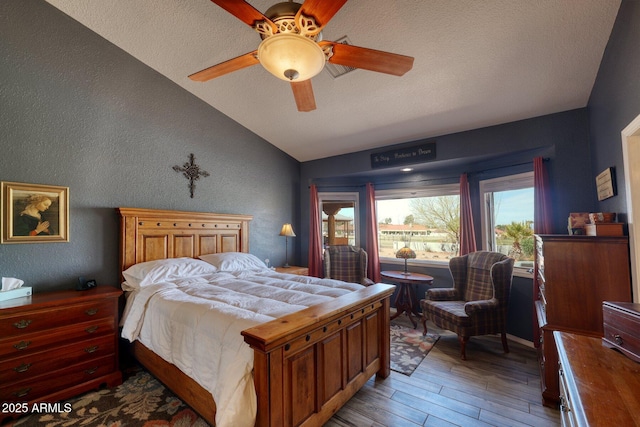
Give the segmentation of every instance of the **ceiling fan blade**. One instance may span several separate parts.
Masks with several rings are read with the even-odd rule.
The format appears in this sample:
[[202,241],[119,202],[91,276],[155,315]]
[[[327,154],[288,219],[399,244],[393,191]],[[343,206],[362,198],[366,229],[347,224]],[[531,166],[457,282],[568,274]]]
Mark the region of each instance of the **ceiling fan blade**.
[[311,79],[300,82],[291,82],[291,85],[296,103],[298,108],[298,111],[303,112],[308,112],[316,109],[315,99],[311,82]]
[[329,58],[329,62],[351,67],[400,76],[404,75],[408,71],[412,69],[414,58],[407,56],[350,45],[340,43],[325,41],[318,43],[322,46],[329,44],[333,45],[333,56]]
[[226,61],[202,70],[188,76],[191,80],[205,82],[214,78],[251,66],[258,64],[259,62],[256,56],[258,51],[254,51]]
[[345,4],[347,0],[305,0],[296,15],[295,19],[297,24],[301,14],[307,16],[311,16],[316,20],[316,24],[319,26],[318,33],[341,8]]
[[271,20],[266,17],[259,11],[244,0],[210,0],[214,3],[239,19],[246,24],[252,27],[255,27],[256,22],[264,21],[270,24],[273,31],[276,32],[276,27]]

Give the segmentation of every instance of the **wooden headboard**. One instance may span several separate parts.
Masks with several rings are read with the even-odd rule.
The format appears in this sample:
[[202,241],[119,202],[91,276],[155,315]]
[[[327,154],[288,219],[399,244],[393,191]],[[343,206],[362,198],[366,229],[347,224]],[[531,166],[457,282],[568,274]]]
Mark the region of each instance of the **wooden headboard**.
[[131,208],[116,208],[120,216],[120,272],[137,263],[159,259],[183,257],[196,257],[203,254],[226,252],[249,252],[249,222],[253,217],[248,215],[224,214]]

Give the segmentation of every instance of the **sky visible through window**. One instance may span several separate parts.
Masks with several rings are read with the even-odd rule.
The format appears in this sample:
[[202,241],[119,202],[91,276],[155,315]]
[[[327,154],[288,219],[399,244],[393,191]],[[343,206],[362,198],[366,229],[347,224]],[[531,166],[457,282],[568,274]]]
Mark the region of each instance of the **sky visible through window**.
[[533,188],[524,188],[526,189],[513,190],[498,192],[494,193],[494,200],[496,215],[496,225],[507,225],[513,222],[520,223],[526,221],[533,221],[534,203]]
[[[514,222],[532,221],[534,209],[533,202],[533,188],[527,188],[525,189],[513,190],[498,192],[494,193],[496,212],[496,225],[507,225]],[[410,199],[399,199],[397,200],[387,200],[383,203],[377,203],[377,213],[378,223],[382,223],[387,218],[391,218],[393,224],[403,224],[406,217],[411,213],[409,205]]]

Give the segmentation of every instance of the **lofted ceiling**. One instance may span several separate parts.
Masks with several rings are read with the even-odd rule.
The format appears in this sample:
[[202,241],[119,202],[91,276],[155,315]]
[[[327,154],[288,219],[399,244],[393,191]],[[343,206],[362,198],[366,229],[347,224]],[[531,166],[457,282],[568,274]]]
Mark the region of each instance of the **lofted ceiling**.
[[[209,0],[46,0],[51,4],[196,96],[299,161],[307,161],[524,119],[586,106],[607,43],[620,5],[620,0],[365,0],[350,0],[340,9],[323,30],[323,39],[335,41],[346,36],[353,45],[415,57],[413,69],[401,77],[357,69],[334,79],[326,69],[312,79],[317,109],[310,112],[298,112],[289,84],[272,76],[259,65],[243,69],[203,83],[191,81],[187,76],[202,69],[257,49],[261,39],[257,32]],[[278,1],[250,0],[252,6],[262,12]]]

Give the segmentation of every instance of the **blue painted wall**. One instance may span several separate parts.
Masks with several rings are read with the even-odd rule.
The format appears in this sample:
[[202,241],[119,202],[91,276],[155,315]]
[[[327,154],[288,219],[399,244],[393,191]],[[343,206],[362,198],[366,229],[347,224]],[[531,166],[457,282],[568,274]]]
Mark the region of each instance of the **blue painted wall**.
[[592,171],[594,176],[608,167],[615,167],[618,195],[600,202],[595,201],[598,205],[597,211],[608,212],[617,212],[621,216],[620,221],[627,222],[626,214],[628,210],[624,194],[625,184],[621,138],[621,131],[640,114],[640,0],[623,0],[600,67],[599,73],[592,91],[589,103],[590,135],[592,143]]
[[[570,111],[491,127],[428,139],[436,142],[437,160],[415,166],[417,171],[406,175],[395,170],[371,170],[371,154],[381,150],[369,150],[342,156],[301,163],[301,183],[316,183],[319,191],[360,191],[360,201],[364,202],[364,183],[373,182],[376,189],[399,188],[414,185],[423,186],[459,182],[460,173],[468,173],[471,192],[475,194],[472,201],[474,212],[480,212],[478,192],[478,184],[480,180],[533,170],[532,159],[538,156],[550,159],[546,162],[552,184],[553,226],[555,233],[566,233],[568,212],[594,211],[594,201],[590,186],[583,184],[593,180],[588,166],[590,162],[587,109]],[[531,279],[515,278],[511,297],[508,333],[530,341],[533,337],[533,284]],[[411,270],[428,274],[434,277],[434,287],[452,287],[452,279],[446,267],[416,267]],[[302,227],[309,227],[309,190],[305,187],[301,189]],[[308,241],[305,236],[300,238],[302,259],[308,259]],[[480,242],[480,220],[476,218],[476,240]],[[398,265],[382,263],[381,269],[399,269]],[[426,287],[416,289],[417,299],[423,298]],[[365,214],[361,211],[361,224],[365,224]],[[396,146],[412,146],[415,142]],[[365,245],[364,236],[361,236],[361,245]]]
[[[549,159],[547,165],[552,186],[553,228],[555,233],[565,233],[569,212],[591,212],[595,207],[592,185],[593,177],[589,169],[590,157],[587,110],[583,108],[561,113],[459,133],[431,138],[424,141],[435,141],[437,157],[435,161],[414,165],[416,171],[408,174],[399,172],[399,168],[371,169],[371,154],[381,150],[370,150],[301,163],[301,187],[300,197],[302,209],[301,224],[304,230],[309,228],[309,184],[316,183],[319,191],[359,191],[364,202],[364,183],[373,182],[376,189],[399,188],[415,185],[428,185],[459,182],[460,173],[468,173],[471,190],[477,189],[479,180],[487,179],[532,170],[534,157],[541,156]],[[306,235],[299,238],[302,260],[308,259],[308,240]],[[398,148],[415,145],[421,141],[393,146]],[[474,198],[474,210],[479,213],[479,200]],[[479,217],[476,232],[480,230]],[[360,243],[365,246],[364,235]],[[365,222],[364,212],[360,222]]]
[[[66,186],[70,193],[70,243],[60,243],[0,245],[0,276],[21,278],[38,291],[72,286],[78,276],[95,278],[100,283],[118,284],[118,222],[114,208],[120,206],[248,214],[252,215],[250,248],[252,252],[277,264],[284,263],[285,244],[278,234],[282,223],[296,221],[298,209],[299,162],[201,101],[42,0],[0,1],[0,180]],[[197,164],[212,176],[198,180],[194,199],[189,198],[188,181],[171,168],[187,161],[190,153],[195,155]]]

